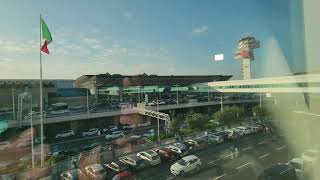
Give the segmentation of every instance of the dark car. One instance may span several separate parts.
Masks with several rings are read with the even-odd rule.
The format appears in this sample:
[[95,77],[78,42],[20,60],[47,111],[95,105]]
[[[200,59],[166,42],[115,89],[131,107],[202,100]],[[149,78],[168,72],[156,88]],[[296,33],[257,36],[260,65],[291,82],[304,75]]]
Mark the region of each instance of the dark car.
[[286,164],[276,164],[266,169],[259,175],[258,180],[296,180],[298,179],[295,171],[294,167],[291,166]]
[[122,172],[126,171],[130,171],[130,167],[125,163],[120,161],[113,161],[115,162],[107,163],[103,165],[106,170],[107,174],[107,178],[110,179],[114,177],[116,175]]
[[174,152],[167,148],[163,147],[159,147],[159,148],[152,149],[160,155],[161,161],[173,161],[179,158],[179,154]]

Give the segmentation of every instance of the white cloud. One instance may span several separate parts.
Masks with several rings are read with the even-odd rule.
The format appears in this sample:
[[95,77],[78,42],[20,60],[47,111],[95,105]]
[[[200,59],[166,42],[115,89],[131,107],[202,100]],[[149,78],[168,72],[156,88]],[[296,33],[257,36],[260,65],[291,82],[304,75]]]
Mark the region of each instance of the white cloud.
[[207,32],[209,30],[208,26],[204,25],[203,26],[197,27],[195,27],[192,31],[192,33],[197,34],[199,34]]

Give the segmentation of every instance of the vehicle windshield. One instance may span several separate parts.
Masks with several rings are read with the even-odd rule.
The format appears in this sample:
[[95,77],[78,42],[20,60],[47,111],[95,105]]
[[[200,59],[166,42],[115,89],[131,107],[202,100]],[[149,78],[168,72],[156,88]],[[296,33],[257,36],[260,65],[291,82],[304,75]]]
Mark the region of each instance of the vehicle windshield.
[[186,166],[187,164],[187,162],[185,160],[181,159],[178,161],[177,162],[178,164],[182,166]]
[[294,162],[293,162],[288,163],[292,166],[296,169],[302,170],[300,169],[302,169],[302,165],[298,163]]

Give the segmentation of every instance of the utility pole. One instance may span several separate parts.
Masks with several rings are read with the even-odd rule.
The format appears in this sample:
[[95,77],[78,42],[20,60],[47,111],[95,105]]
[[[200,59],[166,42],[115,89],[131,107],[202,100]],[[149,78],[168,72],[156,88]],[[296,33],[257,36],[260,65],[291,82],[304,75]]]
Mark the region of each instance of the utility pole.
[[262,106],[262,96],[260,91],[259,96],[259,105],[261,109]]
[[223,111],[223,98],[222,93],[220,97],[221,111]]
[[12,106],[13,110],[12,109],[13,116],[13,120],[15,121],[16,120],[15,107],[15,98],[14,93],[14,89],[12,86],[12,104],[13,108]]
[[177,89],[178,85],[175,85],[176,89],[176,104],[178,107],[179,103],[179,99],[178,92],[178,87]]
[[89,100],[88,93],[88,89],[86,89],[86,93],[87,99],[86,98],[87,102],[87,113],[89,113]]
[[31,149],[32,153],[31,151],[32,155],[32,168],[34,168],[35,159],[34,158],[34,140],[33,129],[34,131],[33,126],[33,117],[32,102],[32,95],[33,94],[29,93],[30,103],[30,121],[31,137]]
[[[157,119],[157,123],[158,137],[158,145],[162,144],[160,142],[160,130],[159,117]],[[159,112],[159,106],[158,97],[157,100],[157,112]]]

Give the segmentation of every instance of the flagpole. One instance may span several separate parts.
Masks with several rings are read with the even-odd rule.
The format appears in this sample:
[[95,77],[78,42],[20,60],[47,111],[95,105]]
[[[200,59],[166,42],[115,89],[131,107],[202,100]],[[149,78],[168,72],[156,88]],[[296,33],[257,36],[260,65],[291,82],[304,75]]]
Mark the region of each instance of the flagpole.
[[41,14],[40,16],[40,50],[39,48],[40,55],[39,53],[40,61],[40,127],[41,135],[40,140],[41,138],[41,167],[43,167],[44,163],[44,153],[43,136],[43,102],[42,85],[42,59],[41,46],[42,48],[41,39],[42,32],[41,25]]

